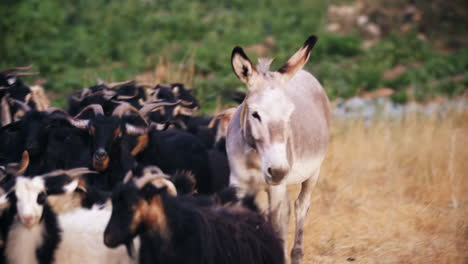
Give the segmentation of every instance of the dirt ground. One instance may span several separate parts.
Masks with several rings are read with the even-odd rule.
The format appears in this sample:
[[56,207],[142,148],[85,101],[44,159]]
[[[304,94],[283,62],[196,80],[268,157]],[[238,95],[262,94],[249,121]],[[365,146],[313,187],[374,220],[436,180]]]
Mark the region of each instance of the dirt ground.
[[[327,158],[322,168],[322,174],[313,196],[305,231],[305,252],[304,263],[468,263],[468,113],[458,113],[445,116],[427,118],[415,117],[399,121],[380,121],[368,126],[358,122],[335,123],[332,128],[331,141]],[[292,243],[294,216],[293,207],[290,222],[289,246]],[[300,190],[297,186],[290,189],[290,197],[294,200]]]

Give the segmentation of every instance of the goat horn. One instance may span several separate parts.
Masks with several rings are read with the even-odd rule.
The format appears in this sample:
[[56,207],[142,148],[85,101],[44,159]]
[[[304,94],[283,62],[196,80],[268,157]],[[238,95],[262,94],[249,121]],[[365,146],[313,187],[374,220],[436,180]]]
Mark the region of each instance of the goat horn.
[[138,95],[129,96],[125,95],[120,95],[116,97],[116,99],[121,100],[129,100],[134,98]]
[[156,89],[163,88],[167,88],[171,89],[173,87],[169,84],[159,84],[154,88]]
[[50,114],[57,112],[59,112],[64,113],[68,115],[68,113],[62,109],[57,107],[51,107],[47,108],[44,112],[47,112],[45,113]]
[[92,104],[87,106],[76,115],[75,118],[78,118],[80,115],[89,110],[92,109],[95,115],[102,114],[100,115],[104,115],[104,112],[102,106],[98,104]]
[[23,71],[31,69],[32,65],[32,64],[29,65],[16,67],[8,68],[2,71],[1,72],[5,74],[7,74],[11,72],[18,71]]
[[133,80],[125,80],[127,81],[119,82],[115,82],[107,84],[106,85],[107,87],[112,89],[117,87],[120,86],[132,83],[133,82],[135,81]]
[[133,136],[137,136],[145,134],[147,132],[147,128],[137,127],[139,126],[134,126],[130,124],[126,123],[125,126],[125,130],[127,134]]
[[182,101],[180,100],[179,100],[175,102],[154,102],[145,104],[140,110],[141,114],[144,116],[145,116],[150,112],[160,107],[167,106],[173,106],[178,104]]
[[98,95],[103,94],[101,95],[105,98],[103,99],[109,100],[113,98],[113,97],[117,95],[117,92],[113,90],[110,90],[106,89],[106,90],[95,92],[97,93],[90,94],[93,95]]
[[181,105],[186,106],[190,106],[194,103],[188,101],[182,100],[181,99],[181,103],[180,101]]
[[89,119],[79,119],[78,117],[88,110],[92,109],[95,115],[100,114],[104,115],[104,112],[101,105],[97,104],[91,104],[93,105],[89,105],[82,110],[74,117],[68,117],[67,119],[71,125],[72,125],[80,129],[86,129],[89,123]]
[[40,177],[52,177],[64,174],[66,174],[73,178],[84,174],[91,173],[97,173],[97,172],[89,170],[88,168],[84,167],[79,167],[81,168],[76,168],[68,170],[59,169],[42,175],[37,176]]
[[[144,176],[141,178],[135,181],[136,186],[140,189],[150,182],[154,182],[153,183],[156,187],[161,188],[166,187],[169,194],[175,196],[177,195],[177,191],[176,188],[173,183],[169,180],[169,176],[163,173],[159,168],[155,166],[151,166],[150,168],[145,168],[144,171]],[[157,171],[149,171],[152,170],[154,169]],[[157,182],[153,181],[157,180]]]
[[29,153],[29,152],[25,150],[22,154],[22,158],[20,162],[19,167],[16,173],[17,174],[24,174],[27,169],[29,165],[30,160]]
[[139,83],[141,84],[137,84],[136,87],[138,88],[143,87],[150,88],[154,87],[154,85],[147,83]]
[[73,178],[80,176],[84,174],[97,174],[97,172],[84,167],[80,167],[82,168],[76,168],[68,170],[65,171],[66,174]]
[[90,94],[90,89],[88,88],[86,88],[82,90],[79,101],[80,101],[85,97]]
[[167,179],[168,177],[167,175],[163,173],[161,174],[157,173],[159,174],[147,174],[140,178],[135,180],[135,182],[136,186],[140,189],[146,185],[147,183],[157,179]]
[[173,115],[174,117],[180,114],[183,115],[188,116],[192,116],[198,109],[198,107],[192,108],[188,108],[181,105],[179,105],[175,107],[173,111]]
[[148,166],[143,169],[143,175],[165,175],[163,171],[157,166]]
[[79,120],[72,117],[68,117],[67,119],[68,121],[71,125],[83,130],[86,129],[89,123],[89,120]]
[[127,103],[119,103],[121,104],[117,107],[115,109],[112,114],[112,115],[120,117],[122,117],[125,112],[128,111],[134,112],[136,114],[144,121],[146,125],[148,124],[144,116],[136,108],[131,105]]
[[13,102],[19,105],[20,108],[26,112],[31,111],[31,107],[29,106],[25,103],[21,101],[14,99],[13,98]]
[[119,100],[129,100],[134,98],[138,96],[138,91],[139,90],[135,89],[134,95],[118,95],[117,98]]
[[133,177],[133,172],[130,170],[129,170],[123,180],[123,184],[124,182],[125,184],[129,182]]
[[37,75],[40,73],[38,72],[20,72],[15,74],[16,77],[21,76],[32,76]]

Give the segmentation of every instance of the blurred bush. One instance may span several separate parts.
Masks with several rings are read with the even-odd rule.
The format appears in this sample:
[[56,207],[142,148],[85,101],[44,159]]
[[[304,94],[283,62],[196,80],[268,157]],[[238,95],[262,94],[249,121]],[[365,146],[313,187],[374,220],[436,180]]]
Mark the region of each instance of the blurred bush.
[[[160,58],[177,64],[194,63],[194,77],[187,78],[206,109],[213,109],[218,102],[227,103],[231,92],[244,87],[231,72],[230,59],[232,47],[242,44],[253,61],[260,56],[275,56],[274,69],[279,68],[310,34],[319,34],[319,41],[307,66],[325,86],[330,97],[348,97],[384,86],[400,91],[417,83],[427,89],[454,95],[466,90],[466,85],[455,85],[445,84],[447,78],[454,75],[467,73],[468,49],[462,49],[453,54],[443,55],[435,50],[429,41],[419,39],[414,31],[403,35],[391,34],[370,48],[363,48],[363,37],[357,32],[341,35],[323,32],[328,2],[318,0],[297,0],[286,2],[279,0],[222,0],[187,1],[177,0],[137,1],[111,0],[2,0],[0,4],[0,33],[0,67],[33,63],[35,67],[47,81],[45,89],[57,95],[56,104],[63,103],[63,94],[93,84],[98,77],[108,81],[118,81],[132,78],[143,72],[153,71]],[[423,64],[419,67],[409,67],[405,73],[391,80],[383,80],[382,75],[390,68],[400,65],[410,65],[416,63]],[[193,67],[190,65],[181,65],[181,69]],[[164,81],[185,81],[168,79]],[[414,96],[422,99],[426,96]]]

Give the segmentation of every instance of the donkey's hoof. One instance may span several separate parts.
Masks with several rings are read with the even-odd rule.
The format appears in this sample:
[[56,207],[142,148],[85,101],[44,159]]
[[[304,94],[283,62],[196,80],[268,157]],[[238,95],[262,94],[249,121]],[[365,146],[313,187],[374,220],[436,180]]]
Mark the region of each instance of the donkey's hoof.
[[302,248],[293,248],[291,252],[291,264],[299,264],[302,262],[303,254],[304,256]]

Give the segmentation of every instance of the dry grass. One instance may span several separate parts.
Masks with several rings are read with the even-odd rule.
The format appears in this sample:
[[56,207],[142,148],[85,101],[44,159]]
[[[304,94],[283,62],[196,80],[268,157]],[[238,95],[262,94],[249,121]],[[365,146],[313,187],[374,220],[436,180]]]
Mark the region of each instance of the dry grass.
[[[335,122],[332,128],[332,136],[327,158],[323,166],[320,180],[313,196],[305,233],[305,263],[468,263],[468,158],[468,113],[458,113],[442,118],[422,118],[414,117],[401,121],[380,121],[368,127],[359,122]],[[291,196],[297,197],[298,187],[292,189]],[[293,233],[291,225],[290,234],[290,244]]]

